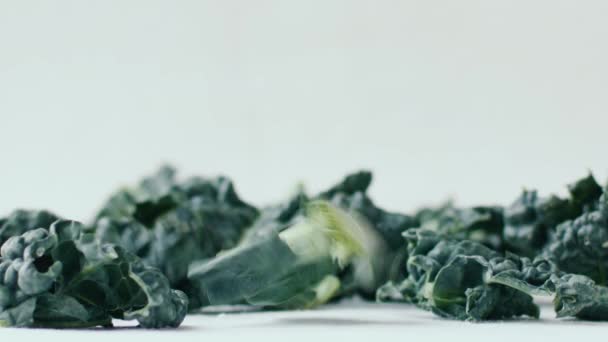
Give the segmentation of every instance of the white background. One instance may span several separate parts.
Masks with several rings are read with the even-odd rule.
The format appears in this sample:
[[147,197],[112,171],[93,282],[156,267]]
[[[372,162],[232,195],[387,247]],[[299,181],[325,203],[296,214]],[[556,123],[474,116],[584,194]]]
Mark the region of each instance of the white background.
[[565,185],[592,170],[602,182],[607,177],[608,83],[608,3],[604,1],[256,1],[0,1],[0,216],[17,207],[46,207],[73,219],[87,220],[110,191],[156,169],[161,162],[174,162],[184,175],[231,175],[244,198],[260,205],[285,198],[297,181],[304,181],[312,192],[328,185],[347,172],[363,166],[376,172],[372,193],[381,206],[406,211],[453,196],[463,204],[492,203],[509,204],[524,186],[539,188],[544,193],[565,192]]
[[[113,188],[134,181],[163,162],[174,162],[186,175],[223,173],[233,177],[243,197],[260,205],[284,198],[297,181],[304,181],[313,192],[332,183],[348,171],[363,167],[372,169],[377,177],[371,193],[380,205],[402,212],[455,195],[462,204],[491,203],[508,204],[524,186],[538,187],[543,193],[566,191],[564,185],[592,170],[602,182],[607,177],[608,81],[608,1],[250,1],[16,1],[0,0],[0,216],[17,207],[46,207],[73,219],[87,220]],[[314,320],[301,324],[284,322],[297,313],[285,313],[278,327],[239,317],[226,322],[190,316],[181,332],[198,341],[208,336],[285,339],[285,329],[307,340],[332,334],[367,340],[374,336],[430,337],[453,336],[513,338],[513,334],[543,335],[550,329],[565,339],[602,328],[590,323],[555,322],[470,325],[433,319],[431,315],[405,306],[398,309],[323,311],[302,314]],[[69,333],[75,339],[125,336]],[[29,337],[30,330],[17,330],[13,338]],[[346,315],[355,321],[334,321]],[[55,332],[46,332],[49,338],[59,338]],[[244,324],[254,327],[238,330]]]

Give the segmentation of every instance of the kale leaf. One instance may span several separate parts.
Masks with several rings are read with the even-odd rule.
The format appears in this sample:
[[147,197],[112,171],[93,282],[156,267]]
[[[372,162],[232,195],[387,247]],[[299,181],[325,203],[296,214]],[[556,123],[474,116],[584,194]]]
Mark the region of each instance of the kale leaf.
[[27,231],[39,228],[49,228],[52,223],[59,219],[57,215],[45,210],[27,210],[20,209],[12,211],[7,217],[0,218],[0,246],[11,237],[25,233]]
[[558,226],[550,242],[544,251],[544,256],[556,264],[560,270],[569,273],[584,275],[590,278],[596,283],[603,286],[608,285],[607,273],[608,269],[608,192],[605,192],[593,207],[596,210],[583,212],[580,216],[575,219],[564,222]]
[[0,326],[69,328],[101,326],[110,326],[112,318],[129,320],[136,319],[142,327],[151,328],[178,327],[183,320],[187,310],[188,300],[182,292],[170,289],[167,279],[157,270],[144,266],[138,258],[119,247],[110,244],[100,245],[81,223],[58,219],[48,229],[42,228],[30,230],[10,238],[0,247]]
[[552,286],[552,290],[555,294],[554,303],[555,309],[557,313],[557,317],[575,317],[587,320],[608,320],[608,287],[598,285],[590,278],[582,275],[568,274],[556,275],[551,278]]
[[427,230],[431,230],[454,239],[477,241],[487,246],[496,250],[504,250],[502,238],[503,228],[503,208],[499,206],[479,206],[467,208],[459,208],[454,206],[452,202],[449,202],[437,208],[425,208],[416,212],[416,217],[420,223],[420,227]]
[[510,206],[505,209],[504,216],[505,223],[504,232],[504,242],[508,250],[525,256],[532,257],[538,255],[549,240],[557,225],[565,221],[573,219],[585,212],[593,209],[602,193],[602,190],[590,173],[589,175],[568,186],[570,197],[566,199],[553,195],[547,198],[539,197],[536,191],[524,190],[520,197]]
[[301,189],[286,202],[278,205],[263,208],[259,217],[245,235],[240,245],[246,245],[257,239],[269,238],[269,234],[278,234],[292,226],[299,220],[303,219],[306,213],[306,208],[309,203],[321,200],[330,202],[355,217],[366,227],[365,231],[367,236],[363,242],[368,253],[354,258],[353,262],[335,274],[336,279],[330,283],[336,286],[339,282],[339,289],[325,300],[336,298],[356,293],[368,298],[373,298],[376,288],[389,279],[400,279],[399,268],[405,262],[405,258],[400,247],[402,243],[401,232],[408,228],[417,226],[418,222],[414,217],[386,211],[376,206],[366,193],[372,180],[371,172],[363,170],[348,175],[339,182],[328,189],[310,197]]
[[608,259],[608,218],[599,211],[586,213],[572,221],[567,221],[559,225],[553,238],[545,250],[545,256],[557,264],[560,269],[565,272],[584,275],[589,277],[601,285],[607,285]]
[[[141,257],[145,264],[158,268],[166,275],[172,286],[189,293],[192,287],[187,278],[188,265],[194,261],[213,257],[220,251],[234,247],[240,239],[245,229],[250,226],[258,214],[257,209],[241,200],[236,193],[232,182],[224,177],[209,179],[197,177],[178,182],[175,176],[175,170],[165,165],[153,175],[142,180],[137,187],[120,190],[110,197],[97,216],[94,224],[97,239],[119,245]],[[192,299],[190,307],[195,308],[202,304]]]
[[389,282],[379,289],[377,293],[378,300],[403,301],[413,303],[440,316],[454,319],[474,321],[504,319],[522,316],[537,318],[540,312],[529,292],[542,292],[555,268],[543,260],[534,261],[511,254],[505,256],[478,242],[467,240],[449,239],[434,231],[422,229],[409,229],[404,233],[409,257],[407,263],[407,278],[399,284]]
[[587,276],[560,271],[551,261],[541,258],[537,258],[536,264],[542,267],[533,269],[531,274],[529,269],[524,272],[504,272],[495,277],[495,281],[517,288],[529,294],[553,296],[554,308],[558,318],[567,317],[574,317],[586,320],[608,320],[608,287],[599,285]]
[[326,201],[316,200],[306,204],[303,215],[292,224],[279,232],[270,231],[219,255],[209,261],[191,265],[189,277],[197,289],[199,296],[212,305],[220,305],[244,303],[257,306],[283,308],[310,308],[324,303],[336,295],[340,288],[339,272],[353,263],[357,257],[368,254],[369,239],[368,228],[354,217]]
[[[533,260],[508,252],[504,255],[470,240],[450,239],[433,231],[421,229],[410,229],[404,233],[408,248],[407,278],[400,283],[389,282],[378,289],[377,298],[382,301],[401,301],[413,303],[440,316],[464,320],[474,320],[501,319],[522,316],[538,317],[538,309],[532,300],[532,295],[554,296],[554,306],[558,317],[573,317],[589,320],[608,320],[608,287],[585,275],[575,274],[585,272],[599,277],[598,263],[606,262],[594,258],[604,240],[596,235],[584,236],[598,227],[593,220],[604,214],[601,210],[584,214],[573,222],[567,222],[558,228],[558,236],[568,236],[554,242],[554,248],[550,250],[554,259],[538,256]],[[577,236],[572,230],[576,221],[587,224],[588,229]],[[564,265],[571,268],[566,273]]]

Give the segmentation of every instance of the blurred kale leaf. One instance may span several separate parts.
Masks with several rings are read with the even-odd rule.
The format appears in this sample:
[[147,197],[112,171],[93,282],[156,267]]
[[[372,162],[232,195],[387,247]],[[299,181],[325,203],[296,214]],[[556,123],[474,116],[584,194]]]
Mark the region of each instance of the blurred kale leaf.
[[585,211],[577,218],[563,222],[557,226],[556,230],[544,251],[544,256],[555,263],[561,271],[587,276],[600,285],[608,285],[608,193],[605,192],[595,204],[588,206],[595,209]]
[[506,248],[515,253],[529,257],[533,257],[539,254],[549,241],[557,226],[561,223],[575,218],[584,213],[594,209],[603,190],[591,174],[568,186],[570,198],[561,198],[555,194],[548,197],[540,197],[535,190],[524,190],[518,199],[505,209],[504,216],[505,225],[503,237]]
[[0,219],[0,246],[11,237],[22,234],[30,230],[41,228],[49,228],[51,224],[60,218],[60,217],[46,210],[29,210],[17,209],[12,212],[6,217]]
[[423,208],[416,213],[416,217],[420,224],[420,228],[433,231],[445,236],[455,239],[476,241],[485,245],[495,250],[504,250],[504,245],[502,237],[504,223],[503,216],[503,208],[499,206],[480,206],[464,208],[456,207],[451,201],[434,208]]
[[[246,228],[250,226],[258,215],[258,210],[240,199],[237,194],[231,181],[225,177],[208,178],[194,177],[181,182],[176,179],[175,170],[168,166],[163,166],[154,174],[145,178],[135,187],[118,190],[107,201],[97,215],[94,223],[96,238],[103,242],[114,243],[139,256],[145,264],[158,268],[166,275],[173,287],[180,289],[189,294],[192,289],[187,277],[188,265],[192,262],[213,257],[220,251],[233,247],[237,244]],[[190,308],[196,308],[203,304],[193,300]]]
[[[287,202],[261,209],[259,217],[247,231],[238,246],[211,260],[192,265],[189,276],[193,283],[197,284],[200,301],[215,305],[238,304],[244,303],[264,307],[287,308],[304,308],[317,306],[333,299],[356,293],[372,298],[377,287],[391,278],[391,271],[406,260],[400,252],[401,231],[419,224],[415,218],[406,215],[389,212],[377,207],[366,194],[372,178],[370,171],[359,171],[348,175],[331,188],[311,197],[300,188]],[[342,250],[349,256],[339,259],[334,258],[335,250]],[[328,234],[343,237],[338,241],[327,244]],[[246,278],[235,282],[233,278],[242,276]],[[229,283],[241,284],[245,289]]]

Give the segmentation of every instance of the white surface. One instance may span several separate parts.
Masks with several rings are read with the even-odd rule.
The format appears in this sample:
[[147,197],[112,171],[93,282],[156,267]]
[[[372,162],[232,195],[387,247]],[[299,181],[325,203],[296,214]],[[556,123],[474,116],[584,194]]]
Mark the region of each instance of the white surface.
[[544,193],[565,191],[564,185],[592,169],[602,181],[607,177],[606,130],[608,123],[608,20],[608,1],[395,1],[327,0],[298,1],[271,0],[185,1],[134,0],[84,1],[0,1],[0,214],[17,206],[47,207],[75,219],[88,219],[109,191],[155,169],[161,161],[174,161],[186,175],[225,173],[233,177],[242,196],[259,204],[282,199],[300,179],[314,190],[321,189],[356,167],[372,168],[377,176],[371,192],[380,204],[395,210],[407,210],[454,195],[464,204],[512,202],[523,186],[538,187]]
[[143,330],[126,327],[107,330],[89,330],[67,331],[50,330],[4,329],[0,331],[1,337],[10,341],[32,338],[32,334],[36,333],[36,339],[42,341],[117,341],[144,341],[149,342],[175,340],[208,341],[257,341],[306,342],[335,341],[342,342],[363,341],[367,342],[392,341],[485,341],[542,341],[550,337],[552,341],[574,341],[586,338],[591,334],[605,335],[606,325],[602,323],[561,320],[553,319],[554,313],[549,305],[542,306],[542,320],[525,320],[502,322],[471,323],[441,319],[410,305],[398,304],[346,303],[337,305],[331,305],[312,311],[269,312],[223,315],[219,316],[195,315],[188,316],[179,330]]

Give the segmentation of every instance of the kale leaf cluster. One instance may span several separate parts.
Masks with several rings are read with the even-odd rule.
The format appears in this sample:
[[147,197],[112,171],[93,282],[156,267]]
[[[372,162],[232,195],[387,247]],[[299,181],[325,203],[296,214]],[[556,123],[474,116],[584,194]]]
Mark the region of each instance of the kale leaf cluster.
[[67,220],[45,210],[16,210],[0,220],[0,326],[71,328],[111,326],[113,319],[135,320],[144,328],[177,328],[188,313],[207,307],[228,311],[232,305],[245,305],[258,309],[309,309],[349,296],[407,303],[446,318],[473,321],[539,317],[540,311],[533,296],[552,296],[556,315],[591,320],[608,320],[608,193],[591,174],[568,186],[568,196],[540,196],[536,190],[524,190],[512,204],[459,207],[452,202],[421,209],[411,215],[381,209],[368,195],[373,176],[367,169],[349,174],[328,189],[312,195],[301,188],[284,202],[269,206],[255,207],[240,198],[228,177],[177,179],[175,168],[164,166],[137,184],[114,191],[88,224]]
[[539,197],[536,191],[525,190],[513,204],[505,208],[494,206],[488,207],[456,208],[450,203],[437,208],[426,208],[417,213],[421,226],[403,232],[405,242],[403,248],[408,255],[407,266],[401,269],[404,279],[399,282],[389,282],[378,289],[377,300],[409,302],[443,317],[471,321],[504,319],[521,316],[538,317],[539,311],[531,295],[553,295],[557,317],[573,317],[592,320],[608,320],[608,292],[606,272],[608,265],[608,193],[599,186],[591,174],[569,186],[570,198],[561,198],[557,196]]
[[[92,225],[95,229],[96,238],[100,241],[119,245],[142,259],[146,265],[158,268],[169,280],[172,286],[188,293],[193,289],[187,277],[189,264],[195,261],[212,257],[221,251],[235,246],[243,233],[258,216],[258,210],[240,199],[237,194],[231,181],[225,177],[207,178],[194,177],[178,183],[173,167],[163,166],[152,176],[144,178],[136,187],[121,189],[112,195],[98,213]],[[204,304],[193,299],[190,304],[192,309]]]

